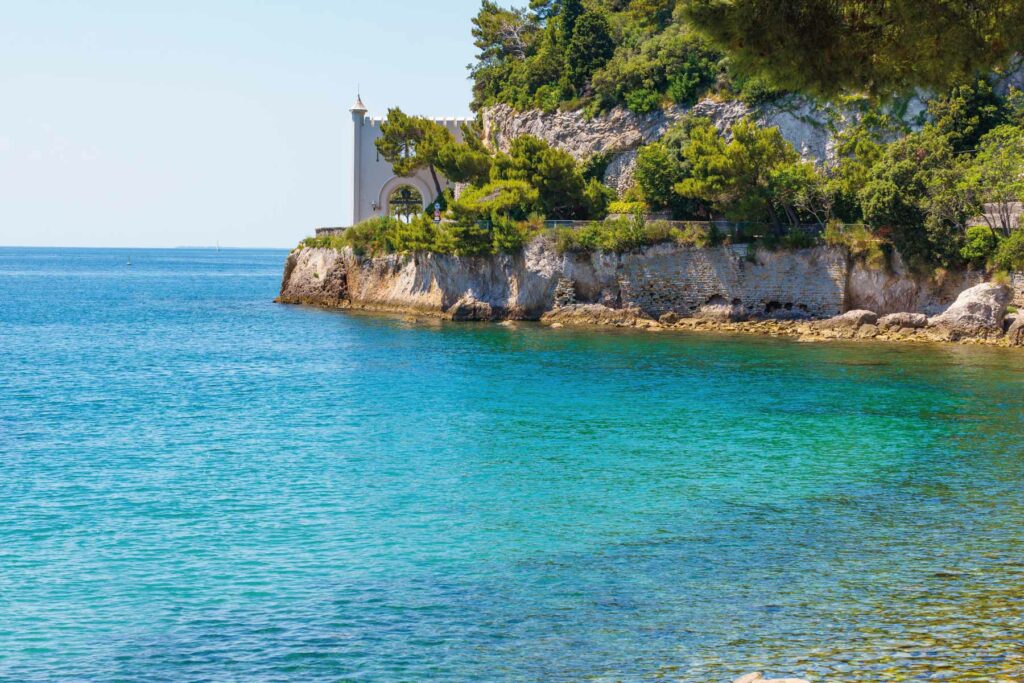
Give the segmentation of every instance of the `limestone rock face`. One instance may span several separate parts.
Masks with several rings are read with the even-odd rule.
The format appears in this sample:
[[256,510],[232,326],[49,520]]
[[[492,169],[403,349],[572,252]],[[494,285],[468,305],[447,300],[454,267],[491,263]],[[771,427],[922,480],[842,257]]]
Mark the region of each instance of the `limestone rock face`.
[[298,249],[289,254],[286,260],[279,301],[330,306],[340,305],[348,298],[347,275],[347,265],[341,253],[331,249]]
[[951,340],[970,338],[987,338],[1001,335],[1003,331],[1003,323],[1008,307],[1013,295],[1011,288],[1005,285],[992,283],[983,283],[961,293],[953,304],[942,314],[929,319],[928,326],[946,335]]
[[617,107],[590,119],[583,111],[559,111],[548,113],[538,110],[518,112],[508,105],[500,104],[483,110],[483,139],[495,149],[507,151],[514,139],[523,135],[532,135],[566,151],[580,161],[597,154],[610,154],[611,158],[603,179],[605,184],[622,193],[632,185],[637,148],[661,138],[672,124],[688,114],[709,118],[719,130],[727,133],[736,122],[751,114],[763,125],[779,127],[783,135],[806,159],[823,160],[830,154],[831,144],[830,123],[835,113],[827,108],[799,98],[789,98],[754,110],[742,102],[704,99],[690,108],[674,106],[647,114],[637,114],[623,107]]
[[878,327],[884,330],[898,330],[903,328],[910,329],[920,329],[926,327],[928,320],[927,315],[920,313],[910,313],[905,312],[886,315],[878,319]]
[[863,310],[853,310],[838,316],[833,317],[818,323],[817,327],[828,329],[856,329],[865,325],[874,325],[878,322],[878,318],[877,314],[871,311]]

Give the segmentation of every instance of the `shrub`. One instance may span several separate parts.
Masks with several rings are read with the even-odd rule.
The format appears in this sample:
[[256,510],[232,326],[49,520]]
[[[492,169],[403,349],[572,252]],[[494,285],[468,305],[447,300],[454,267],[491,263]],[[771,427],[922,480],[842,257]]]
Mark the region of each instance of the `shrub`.
[[1011,271],[1015,271],[1024,269],[1024,230],[1019,229],[1012,232],[1010,236],[1003,240],[996,253],[994,260],[997,266],[1005,270]]
[[522,221],[538,209],[538,191],[527,182],[522,180],[499,180],[487,184],[482,187],[469,189],[456,201],[452,205],[452,212],[457,222],[464,224],[482,220],[490,220],[493,215],[507,216]]
[[999,247],[1000,240],[998,234],[988,226],[971,226],[967,229],[965,241],[960,253],[965,262],[976,267],[984,267],[995,255]]
[[662,96],[657,91],[647,88],[641,88],[628,92],[625,96],[625,101],[628,108],[632,111],[639,114],[645,114],[650,113],[660,108]]
[[491,225],[492,253],[515,253],[521,250],[533,235],[533,229],[531,223],[524,221],[515,221],[505,217],[495,217]]
[[846,248],[852,256],[859,258],[870,265],[880,267],[886,263],[885,253],[882,249],[880,240],[866,225],[846,225],[834,220],[827,223],[824,235],[824,241],[829,246]]
[[613,201],[607,207],[608,213],[620,215],[631,215],[640,212],[646,212],[649,208],[646,203],[634,201]]

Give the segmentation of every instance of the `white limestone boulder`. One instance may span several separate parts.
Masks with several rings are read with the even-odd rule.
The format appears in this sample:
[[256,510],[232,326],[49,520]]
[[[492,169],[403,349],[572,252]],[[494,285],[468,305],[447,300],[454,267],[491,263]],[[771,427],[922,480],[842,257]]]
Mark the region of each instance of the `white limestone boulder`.
[[1003,323],[1014,292],[1008,285],[992,283],[982,283],[961,293],[953,304],[943,313],[929,319],[928,327],[934,329],[951,340],[970,338],[988,338],[1001,335],[1003,331]]

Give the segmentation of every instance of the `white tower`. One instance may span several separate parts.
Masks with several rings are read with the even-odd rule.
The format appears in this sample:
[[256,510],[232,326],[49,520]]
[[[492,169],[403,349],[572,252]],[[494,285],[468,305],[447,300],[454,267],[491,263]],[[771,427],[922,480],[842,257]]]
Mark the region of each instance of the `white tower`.
[[361,195],[362,146],[363,130],[367,109],[361,100],[361,96],[357,93],[357,99],[355,103],[350,109],[353,125],[353,137],[352,192],[351,220],[348,225],[353,225],[359,222],[365,207],[360,207]]

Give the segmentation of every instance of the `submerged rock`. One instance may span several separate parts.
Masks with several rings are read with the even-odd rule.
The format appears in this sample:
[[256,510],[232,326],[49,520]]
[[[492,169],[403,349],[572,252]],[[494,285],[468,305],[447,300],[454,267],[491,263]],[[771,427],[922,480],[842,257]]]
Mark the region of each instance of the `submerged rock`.
[[735,680],[734,683],[810,683],[803,679],[794,678],[776,679],[765,679],[762,673],[750,673]]
[[601,304],[575,304],[555,309],[544,314],[541,318],[541,322],[551,324],[576,325],[606,325],[624,327],[655,327],[659,326],[658,322],[649,317],[640,308],[626,308],[618,309],[610,308]]
[[1001,335],[1003,331],[1003,323],[1013,292],[1009,286],[993,283],[984,283],[963,291],[951,306],[942,314],[929,319],[928,325],[950,340],[973,338],[988,338]]

